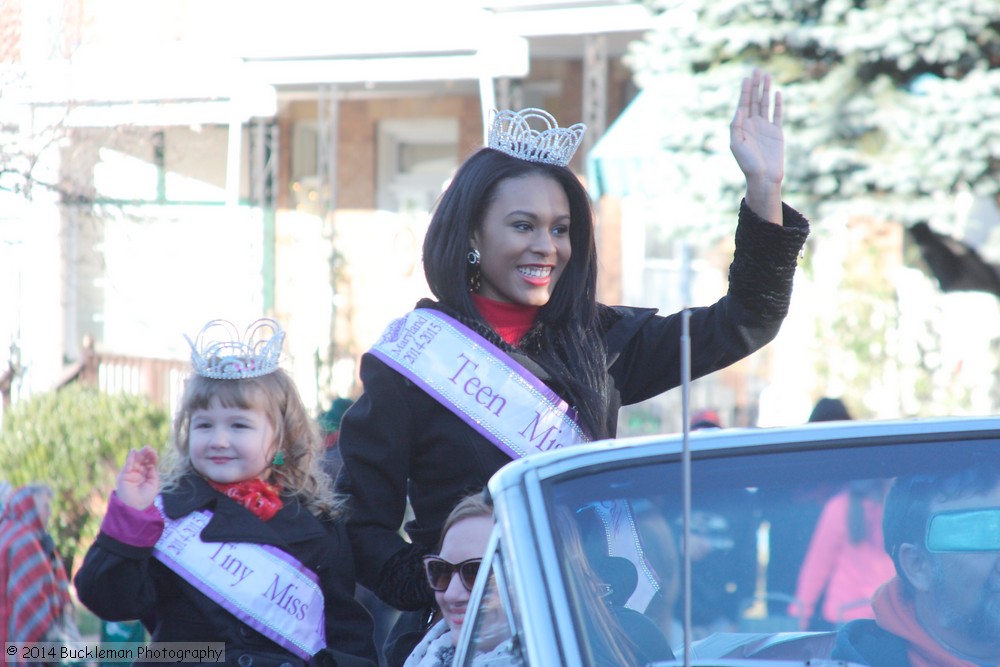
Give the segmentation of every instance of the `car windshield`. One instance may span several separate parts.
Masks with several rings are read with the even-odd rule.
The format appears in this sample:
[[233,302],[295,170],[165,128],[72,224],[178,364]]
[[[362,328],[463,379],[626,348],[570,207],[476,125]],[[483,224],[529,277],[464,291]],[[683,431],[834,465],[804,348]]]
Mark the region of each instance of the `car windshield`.
[[[872,617],[872,593],[895,574],[893,561],[885,552],[882,530],[882,501],[895,476],[931,473],[948,466],[973,465],[978,460],[996,456],[997,439],[968,442],[932,442],[885,445],[856,442],[848,446],[775,447],[770,451],[742,454],[737,451],[699,453],[692,461],[690,523],[690,632],[692,657],[796,658],[824,657],[832,647],[834,629],[853,619]],[[644,664],[660,660],[683,656],[684,600],[682,546],[684,533],[681,464],[676,455],[606,464],[553,476],[541,485],[579,643],[587,665]],[[821,632],[804,636],[770,634],[802,630]]]

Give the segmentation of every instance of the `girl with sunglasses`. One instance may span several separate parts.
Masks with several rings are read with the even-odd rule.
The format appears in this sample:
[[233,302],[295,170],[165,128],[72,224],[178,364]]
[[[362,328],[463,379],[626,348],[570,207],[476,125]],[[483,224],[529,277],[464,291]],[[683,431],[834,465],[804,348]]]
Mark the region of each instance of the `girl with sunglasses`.
[[404,667],[450,667],[466,613],[468,601],[493,527],[492,507],[485,502],[481,492],[464,497],[456,506],[445,521],[437,554],[423,557],[424,570],[428,583],[433,591],[438,608],[435,618],[440,619],[430,628],[405,661]]

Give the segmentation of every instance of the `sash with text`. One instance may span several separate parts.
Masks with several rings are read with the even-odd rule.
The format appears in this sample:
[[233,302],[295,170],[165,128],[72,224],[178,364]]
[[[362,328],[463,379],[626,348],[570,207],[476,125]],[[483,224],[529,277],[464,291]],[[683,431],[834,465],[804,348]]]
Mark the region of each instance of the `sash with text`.
[[554,392],[526,369],[481,336],[447,315],[430,309],[418,309],[391,323],[370,352],[423,389],[512,458],[520,458],[534,453],[584,442],[587,438],[575,419],[572,409]]
[[[432,309],[416,309],[388,326],[371,353],[422,389],[513,459],[588,441],[588,437],[577,422],[575,413],[565,401],[534,375],[490,342],[450,316]],[[640,574],[638,585],[626,605],[643,611],[659,587],[658,579],[643,554],[637,529],[628,504],[621,500],[597,508],[608,533],[609,555],[624,556],[635,564]]]
[[[174,520],[164,516],[165,529],[154,548],[155,557],[237,618],[281,646],[303,659],[309,659],[326,646],[324,597],[316,574],[290,555],[270,545],[225,542],[207,543],[200,539],[201,532],[211,519],[212,512],[202,510]],[[159,496],[156,504],[163,515]]]

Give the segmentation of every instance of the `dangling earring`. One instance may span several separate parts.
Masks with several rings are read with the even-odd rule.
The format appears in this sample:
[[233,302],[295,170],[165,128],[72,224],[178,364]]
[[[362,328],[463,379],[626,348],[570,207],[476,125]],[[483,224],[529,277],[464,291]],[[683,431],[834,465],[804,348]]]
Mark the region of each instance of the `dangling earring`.
[[469,291],[474,292],[478,292],[480,288],[480,271],[479,267],[481,260],[480,252],[474,248],[467,253],[467,261],[469,265],[469,269],[467,272],[467,278]]
[[272,464],[276,466],[282,466],[284,463],[284,459],[282,451],[278,451],[273,458]]

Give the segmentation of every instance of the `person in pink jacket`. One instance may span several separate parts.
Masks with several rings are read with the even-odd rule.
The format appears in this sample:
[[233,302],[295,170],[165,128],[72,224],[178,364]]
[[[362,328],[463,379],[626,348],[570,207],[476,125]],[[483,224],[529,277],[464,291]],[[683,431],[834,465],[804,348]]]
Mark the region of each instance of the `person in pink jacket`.
[[[894,575],[893,562],[884,551],[882,527],[883,502],[887,483],[878,479],[852,481],[848,488],[830,498],[825,505],[811,539],[804,562],[799,574],[794,602],[790,606],[789,613],[799,618],[802,629],[830,629],[850,620],[872,617],[870,600],[876,589]],[[815,618],[817,604],[822,595],[823,601],[820,619]]]

